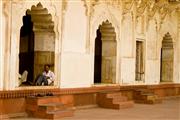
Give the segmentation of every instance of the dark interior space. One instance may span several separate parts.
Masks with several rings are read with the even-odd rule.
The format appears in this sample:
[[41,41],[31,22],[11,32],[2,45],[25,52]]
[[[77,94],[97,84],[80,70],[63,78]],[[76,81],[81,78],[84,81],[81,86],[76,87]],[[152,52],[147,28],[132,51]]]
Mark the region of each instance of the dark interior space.
[[31,16],[26,14],[26,16],[23,16],[23,26],[21,27],[20,34],[20,43],[19,64],[19,73],[22,74],[26,69],[28,72],[27,81],[28,83],[32,83],[33,82],[33,78],[34,62],[34,40],[33,23],[31,21]]
[[161,51],[160,62],[160,82],[162,82],[162,53],[163,51],[161,47]]
[[100,26],[96,33],[97,35],[95,39],[95,55],[94,70],[94,83],[101,83],[101,72],[102,58],[102,42],[101,37]]

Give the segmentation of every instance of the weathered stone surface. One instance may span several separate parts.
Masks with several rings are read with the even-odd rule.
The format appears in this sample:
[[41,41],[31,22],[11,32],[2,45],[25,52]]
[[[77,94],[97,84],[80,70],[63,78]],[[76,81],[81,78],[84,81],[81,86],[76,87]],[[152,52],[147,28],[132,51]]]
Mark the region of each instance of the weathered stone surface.
[[[103,54],[104,60],[106,70],[104,69],[108,74],[102,75],[107,78],[108,83],[127,84],[160,84],[161,68],[161,51],[163,40],[163,38],[168,32],[172,39],[171,47],[173,46],[174,53],[170,52],[163,53],[163,56],[168,56],[169,53],[172,58],[168,65],[164,61],[164,65],[170,66],[171,72],[168,73],[166,77],[171,77],[171,82],[180,83],[180,66],[180,56],[178,53],[180,49],[179,30],[180,21],[179,12],[179,4],[172,2],[170,4],[164,0],[153,2],[155,1],[136,1],[130,0],[126,1],[120,0],[109,0],[103,1],[101,0],[88,2],[87,0],[77,0],[77,2],[73,2],[72,0],[54,1],[33,0],[29,1],[25,0],[12,0],[14,1],[3,0],[0,4],[2,27],[1,32],[2,40],[0,46],[1,50],[1,54],[0,58],[1,62],[0,71],[1,69],[0,90],[9,90],[16,89],[18,81],[19,57],[21,51],[27,51],[26,42],[20,51],[20,30],[23,25],[22,19],[25,14],[32,15],[32,21],[34,25],[33,29],[38,42],[35,46],[35,52],[40,51],[49,51],[54,52],[54,68],[57,80],[57,86],[65,88],[84,87],[89,87],[93,84],[94,64],[94,46],[96,35],[96,31],[101,24],[108,20],[110,24],[104,25],[109,29],[107,30],[102,27],[101,31],[105,33],[102,39],[108,43],[103,45],[106,49]],[[136,47],[136,39],[144,41],[144,54],[145,58],[144,69],[144,82],[139,83],[135,81]],[[117,42],[113,44],[108,41],[114,41],[114,38]],[[38,32],[42,32],[42,35],[37,36]],[[46,56],[51,57],[48,53]],[[39,58],[44,62],[42,58]],[[165,67],[163,70],[167,70]],[[23,39],[28,39],[24,37]]]

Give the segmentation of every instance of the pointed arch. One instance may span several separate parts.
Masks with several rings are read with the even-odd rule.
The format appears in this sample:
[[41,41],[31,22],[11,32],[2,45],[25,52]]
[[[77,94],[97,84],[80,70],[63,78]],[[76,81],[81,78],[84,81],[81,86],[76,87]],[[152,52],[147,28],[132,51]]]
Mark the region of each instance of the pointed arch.
[[98,29],[97,30],[97,35],[95,41],[94,66],[94,83],[116,83],[116,71],[117,51],[117,47],[116,34],[114,28],[111,23],[107,20],[103,22],[100,24]]
[[[21,74],[26,70],[28,71],[28,75],[27,82],[32,84],[35,85],[35,80],[39,74],[41,74],[43,70],[45,65],[50,65],[52,70],[54,71],[55,57],[55,40],[54,23],[52,20],[52,15],[48,13],[48,12],[47,8],[44,8],[42,4],[39,2],[36,6],[32,5],[31,9],[27,9],[26,14],[23,18],[23,26],[21,27],[20,36],[20,40],[19,59],[19,73]],[[22,83],[20,82],[19,86]]]
[[167,32],[164,36],[162,41],[161,56],[161,68],[160,81],[163,82],[173,82],[173,75],[174,71],[173,73],[174,69],[173,71],[174,65],[174,52],[173,41],[171,36],[169,32]]
[[[116,42],[116,46],[117,44],[116,49],[116,59],[119,59],[120,55],[121,57],[120,48],[120,31],[121,19],[121,15],[119,20],[119,18],[116,18],[118,16],[119,17],[119,13],[117,16],[116,12],[109,12],[112,11],[112,10],[115,11],[117,10],[114,8],[107,7],[107,5],[105,4],[99,4],[94,7],[94,11],[95,11],[91,18],[90,23],[90,37],[89,46],[90,54],[92,54],[94,56],[95,51],[95,44],[96,32],[99,27],[100,24],[101,26],[103,22],[108,21],[109,21],[114,29],[116,36],[115,40]],[[115,83],[119,83],[120,74],[119,70],[120,66],[120,61],[118,60],[116,60],[116,65],[115,63],[116,67],[115,69],[116,73],[116,76],[114,82]],[[92,71],[92,76],[94,76],[94,67],[91,68],[93,68]],[[94,61],[93,61],[92,65],[94,65]],[[111,13],[116,13],[114,14]],[[94,58],[93,56],[93,60]]]

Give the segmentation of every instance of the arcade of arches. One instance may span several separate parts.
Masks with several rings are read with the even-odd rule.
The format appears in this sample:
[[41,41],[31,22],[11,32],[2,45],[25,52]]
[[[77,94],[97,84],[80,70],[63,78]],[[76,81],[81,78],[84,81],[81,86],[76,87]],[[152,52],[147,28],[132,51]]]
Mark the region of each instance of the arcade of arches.
[[[1,108],[9,105],[20,100],[23,104],[17,104],[16,107],[19,105],[23,108],[16,111],[21,112],[25,112],[25,99],[27,96],[51,92],[57,95],[64,95],[65,102],[72,102],[76,105],[96,104],[97,92],[112,90],[120,91],[124,88],[124,93],[131,101],[133,98],[133,90],[137,88],[152,89],[159,97],[174,96],[180,95],[180,5],[178,0],[74,0],[46,0],[1,0],[0,5],[0,37],[0,97],[0,114],[16,113],[15,110],[7,109],[7,111],[2,111]],[[50,69],[54,72],[55,76],[54,85],[48,86],[35,86],[37,75],[41,74],[46,64],[50,65]],[[27,79],[27,83],[20,83],[18,76],[26,70],[28,71]]]

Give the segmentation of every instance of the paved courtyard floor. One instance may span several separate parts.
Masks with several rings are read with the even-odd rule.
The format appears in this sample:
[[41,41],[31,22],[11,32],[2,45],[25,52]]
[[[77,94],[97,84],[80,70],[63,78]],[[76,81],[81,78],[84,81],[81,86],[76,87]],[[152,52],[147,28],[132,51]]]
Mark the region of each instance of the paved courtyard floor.
[[[174,98],[163,100],[163,103],[161,104],[150,105],[140,104],[135,104],[133,108],[124,109],[118,110],[98,108],[92,108],[86,109],[76,110],[74,116],[61,119],[62,120],[180,120],[180,97],[177,98]],[[39,120],[41,119],[27,118],[16,118],[16,120]]]

